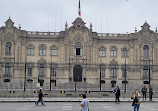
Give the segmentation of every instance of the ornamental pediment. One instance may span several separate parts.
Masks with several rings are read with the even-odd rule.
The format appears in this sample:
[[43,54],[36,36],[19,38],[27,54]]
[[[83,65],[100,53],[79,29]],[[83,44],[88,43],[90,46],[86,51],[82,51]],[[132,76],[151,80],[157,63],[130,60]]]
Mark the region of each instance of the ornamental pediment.
[[74,27],[79,28],[85,26],[86,23],[80,18],[76,18],[74,22],[72,23]]
[[73,24],[69,29],[67,23],[65,25],[65,30],[67,34],[71,33],[72,31],[72,33],[79,32],[84,33],[82,34],[87,33],[91,33],[92,31],[92,24],[90,25],[90,29],[84,25],[87,24],[82,20],[83,19],[79,17],[77,18],[76,18],[74,22],[71,23]]
[[141,33],[143,35],[147,35],[155,32],[151,30],[150,31],[150,26],[145,20],[145,22],[141,27],[142,29],[138,32]]
[[150,30],[150,26],[146,21],[143,25],[142,27],[141,25],[142,29],[138,32],[138,38],[139,44],[153,44],[151,43],[155,42],[156,39],[154,35],[155,34],[154,31]]

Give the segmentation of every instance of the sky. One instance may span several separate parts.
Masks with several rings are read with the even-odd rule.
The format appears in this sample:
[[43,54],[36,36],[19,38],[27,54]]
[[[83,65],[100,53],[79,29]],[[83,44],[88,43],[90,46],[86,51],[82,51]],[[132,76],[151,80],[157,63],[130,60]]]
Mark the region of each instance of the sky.
[[[81,2],[81,17],[86,24],[88,28],[92,22],[94,32],[103,33],[133,33],[135,29],[136,26],[139,31],[146,20],[147,21],[151,27],[151,30],[155,31],[155,30],[158,25],[158,0],[80,0]],[[0,27],[5,25],[5,22],[10,16],[13,21],[14,22],[16,27],[19,27],[19,24],[21,24],[22,30],[33,31],[52,32],[56,32],[63,31],[65,28],[65,23],[67,22],[68,23],[68,27],[72,26],[72,22],[78,17],[78,8],[79,0],[0,0]]]

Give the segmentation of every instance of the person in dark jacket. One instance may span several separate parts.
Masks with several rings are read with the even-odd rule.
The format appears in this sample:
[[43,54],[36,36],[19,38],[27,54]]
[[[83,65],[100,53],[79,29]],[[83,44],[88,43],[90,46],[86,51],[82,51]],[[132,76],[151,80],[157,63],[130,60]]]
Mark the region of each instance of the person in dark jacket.
[[35,103],[37,106],[40,101],[42,105],[45,106],[43,102],[43,98],[44,96],[42,88],[40,88],[38,95],[38,101],[35,102]]
[[120,90],[118,84],[117,87],[115,89],[115,102],[119,102],[118,103],[120,102],[119,96],[120,98]]
[[152,101],[153,91],[152,86],[149,86],[149,101]]
[[143,101],[145,99],[146,101],[146,97],[147,89],[145,85],[144,86],[141,91],[143,95]]

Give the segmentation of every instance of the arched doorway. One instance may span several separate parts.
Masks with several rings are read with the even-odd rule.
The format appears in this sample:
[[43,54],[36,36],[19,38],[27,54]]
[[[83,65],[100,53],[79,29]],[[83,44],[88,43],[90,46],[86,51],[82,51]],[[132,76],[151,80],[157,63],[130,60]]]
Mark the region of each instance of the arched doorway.
[[79,65],[75,65],[73,69],[73,80],[77,82],[82,82],[82,67]]

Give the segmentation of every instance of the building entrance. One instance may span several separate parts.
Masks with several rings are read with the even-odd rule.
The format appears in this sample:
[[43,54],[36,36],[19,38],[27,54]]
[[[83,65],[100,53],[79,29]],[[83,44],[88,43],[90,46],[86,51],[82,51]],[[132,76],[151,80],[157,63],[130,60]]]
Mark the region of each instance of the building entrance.
[[73,80],[77,82],[82,82],[82,67],[80,65],[76,65],[75,67],[74,65],[73,72]]

